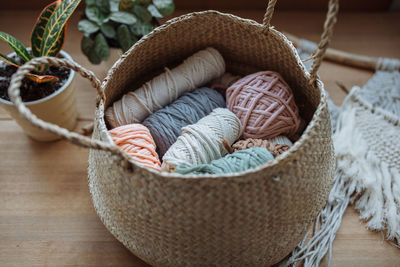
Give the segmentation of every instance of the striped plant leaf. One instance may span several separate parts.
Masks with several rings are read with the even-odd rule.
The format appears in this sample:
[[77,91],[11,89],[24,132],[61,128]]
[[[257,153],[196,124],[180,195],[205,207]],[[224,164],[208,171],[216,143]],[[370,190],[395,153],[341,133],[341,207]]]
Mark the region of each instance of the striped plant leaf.
[[64,31],[64,27],[72,14],[79,4],[81,0],[64,0],[53,13],[50,18],[47,24],[42,38],[40,56],[56,56],[62,47],[62,42],[63,38],[61,37]]
[[19,67],[21,65],[14,60],[0,53],[0,60],[5,62],[6,63],[11,65],[15,67]]
[[3,40],[9,44],[9,45],[15,52],[23,61],[28,62],[32,57],[26,49],[24,45],[12,36],[6,33],[2,32],[0,32],[0,39]]
[[61,4],[61,0],[57,0],[44,8],[38,18],[35,26],[32,32],[31,39],[31,43],[32,53],[35,57],[39,57],[40,56],[42,37],[49,19],[53,13],[56,8]]
[[24,76],[29,79],[39,84],[53,82],[58,82],[59,80],[59,78],[55,76],[49,75],[39,75],[28,73]]

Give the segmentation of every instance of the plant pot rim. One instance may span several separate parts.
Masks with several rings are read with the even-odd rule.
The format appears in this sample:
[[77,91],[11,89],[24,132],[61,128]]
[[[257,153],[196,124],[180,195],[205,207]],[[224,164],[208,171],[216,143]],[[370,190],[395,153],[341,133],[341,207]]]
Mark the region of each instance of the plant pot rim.
[[[27,106],[41,103],[53,98],[62,92],[70,85],[73,80],[75,75],[75,71],[71,69],[68,78],[65,82],[61,87],[51,94],[43,98],[37,100],[26,102],[23,103]],[[60,53],[62,56],[68,60],[72,61],[73,60],[71,56],[66,52],[63,50],[61,50]],[[0,97],[0,103],[7,105],[14,106],[14,103],[10,101],[4,99]],[[15,55],[15,52],[11,52],[13,53],[8,54],[9,57]]]

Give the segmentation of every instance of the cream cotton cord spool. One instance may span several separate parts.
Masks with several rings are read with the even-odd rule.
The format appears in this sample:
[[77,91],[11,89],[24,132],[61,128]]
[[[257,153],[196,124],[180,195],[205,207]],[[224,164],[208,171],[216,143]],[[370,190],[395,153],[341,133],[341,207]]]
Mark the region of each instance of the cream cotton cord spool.
[[105,115],[108,122],[113,128],[122,125],[141,122],[148,116],[156,111],[173,102],[186,91],[191,91],[222,75],[225,71],[225,63],[223,57],[216,49],[210,47],[194,54],[185,60],[182,64],[171,70],[165,67],[165,72],[152,79],[137,90],[127,93],[119,100],[113,103],[113,105],[107,109]]
[[175,170],[176,166],[188,167],[212,162],[211,161],[222,157],[228,153],[223,144],[224,138],[230,146],[242,135],[242,127],[238,117],[226,108],[216,108],[207,116],[201,119],[196,123],[182,128],[182,134],[172,146],[168,150],[163,157],[162,170],[171,172]]

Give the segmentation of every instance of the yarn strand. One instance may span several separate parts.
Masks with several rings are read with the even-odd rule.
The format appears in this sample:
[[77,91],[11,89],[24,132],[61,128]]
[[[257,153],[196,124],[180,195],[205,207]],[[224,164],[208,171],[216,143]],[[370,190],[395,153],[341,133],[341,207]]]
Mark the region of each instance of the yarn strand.
[[214,108],[221,107],[225,107],[225,101],[222,95],[210,88],[199,88],[192,92],[187,92],[170,105],[155,112],[144,120],[143,125],[149,128],[151,135],[152,135],[157,146],[157,152],[161,158],[169,148],[177,139],[181,134],[181,128],[188,125],[196,123],[197,121],[211,113]]
[[210,47],[194,54],[185,60],[182,64],[171,70],[165,67],[165,72],[147,82],[141,87],[135,91],[129,92],[107,109],[105,115],[108,122],[112,127],[134,123],[142,122],[146,117],[174,101],[186,91],[191,91],[222,75],[225,71],[225,63],[223,57],[216,49]]
[[140,124],[130,124],[118,127],[111,130],[109,132],[114,142],[118,146],[129,155],[138,163],[144,166],[160,171],[161,169],[161,164],[158,156],[156,152],[155,153],[156,146],[152,137],[148,129],[144,126]]
[[294,100],[293,94],[289,86],[278,73],[270,71],[262,71],[247,76],[239,80],[226,90],[227,107],[239,117],[244,128],[243,138],[269,139],[282,134],[286,134],[290,137],[294,135],[299,128],[300,120],[298,108]]
[[196,123],[182,128],[182,135],[178,137],[177,141],[170,147],[163,157],[162,169],[166,171],[174,171],[177,165],[181,165],[184,167],[188,167],[203,164],[210,163],[212,160],[220,158],[228,153],[221,141],[225,139],[230,145],[242,135],[242,127],[240,121],[232,112],[225,108],[216,108],[207,116],[201,119]]
[[232,154],[229,154],[222,158],[214,160],[209,164],[201,164],[197,166],[191,167],[187,167],[179,165],[176,170],[177,173],[186,174],[221,174],[234,173],[244,171],[249,169],[254,168],[264,163],[274,159],[273,155],[266,148],[258,147],[250,148],[238,151]]

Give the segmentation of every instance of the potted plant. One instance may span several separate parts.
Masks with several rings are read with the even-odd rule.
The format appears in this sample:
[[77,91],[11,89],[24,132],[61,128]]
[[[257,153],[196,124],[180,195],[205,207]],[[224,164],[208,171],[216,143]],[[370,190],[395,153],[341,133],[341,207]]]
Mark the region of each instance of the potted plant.
[[[0,39],[8,43],[14,52],[7,55],[0,54],[0,105],[11,115],[30,137],[36,140],[43,141],[50,141],[60,139],[56,136],[34,127],[20,117],[13,103],[9,101],[8,92],[7,92],[11,77],[21,65],[35,57],[47,56],[60,57],[72,59],[66,52],[61,50],[64,43],[66,32],[67,22],[70,17],[80,2],[80,0],[57,0],[44,8],[38,18],[31,35],[31,47],[27,48],[14,37],[4,32],[0,32]],[[75,127],[77,119],[77,114],[75,101],[75,89],[73,85],[74,72],[65,68],[57,67],[50,67],[43,65],[27,75],[21,87],[21,95],[22,99],[35,115],[44,120],[52,122],[60,126],[71,130]]]
[[124,52],[128,50],[131,46],[143,36],[152,31],[154,27],[159,26],[159,19],[169,15],[173,12],[175,7],[173,0],[86,0],[85,14],[84,19],[79,22],[78,28],[83,34],[81,45],[82,50],[92,64],[99,64],[103,61],[106,61],[106,68],[109,69],[120,56]]

